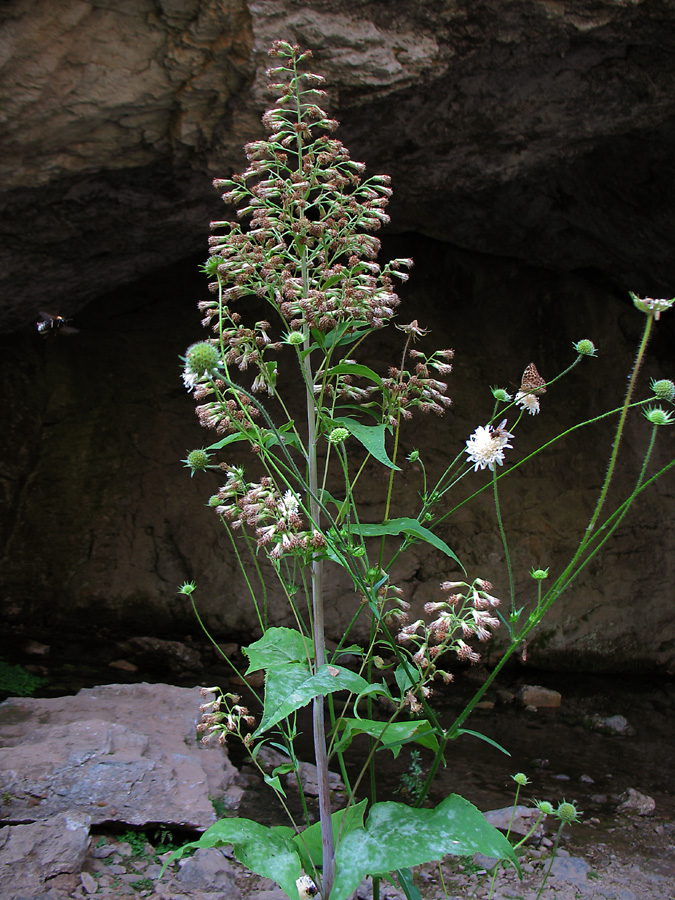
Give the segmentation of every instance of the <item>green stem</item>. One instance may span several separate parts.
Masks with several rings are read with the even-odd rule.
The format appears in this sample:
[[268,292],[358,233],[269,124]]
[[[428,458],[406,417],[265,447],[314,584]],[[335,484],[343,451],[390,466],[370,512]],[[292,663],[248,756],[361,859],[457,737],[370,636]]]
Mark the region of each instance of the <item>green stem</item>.
[[[496,518],[501,539],[509,581],[509,589],[511,613],[515,613],[515,593],[513,573],[507,541],[502,519],[499,501],[497,482],[497,474],[493,469],[493,490]],[[513,625],[508,625],[511,636],[512,636]]]
[[605,501],[616,463],[618,455],[619,446],[623,431],[628,411],[631,405],[631,401],[638,373],[644,357],[651,330],[653,319],[653,315],[647,315],[642,338],[632,370],[625,398],[621,411],[606,475],[596,506],[595,510],[587,527],[586,532],[582,541],[582,545],[588,540],[596,524]]

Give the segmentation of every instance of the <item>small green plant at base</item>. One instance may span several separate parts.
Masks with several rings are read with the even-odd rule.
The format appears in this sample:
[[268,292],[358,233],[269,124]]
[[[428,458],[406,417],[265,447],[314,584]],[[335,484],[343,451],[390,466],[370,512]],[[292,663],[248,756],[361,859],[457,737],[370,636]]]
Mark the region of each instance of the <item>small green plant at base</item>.
[[421,752],[413,749],[410,753],[410,760],[407,772],[403,773],[400,777],[400,786],[394,793],[402,793],[408,795],[414,803],[423,788],[424,778],[424,771],[421,762]]
[[[381,877],[396,879],[409,900],[420,898],[410,868],[452,854],[463,857],[478,852],[521,869],[512,844],[465,799],[452,793],[431,809],[426,806],[434,778],[459,736],[492,741],[463,726],[504,665],[520,650],[548,612],[616,531],[634,501],[675,463],[647,474],[657,432],[672,421],[670,411],[649,405],[645,413],[648,435],[643,463],[632,490],[608,515],[604,512],[628,413],[652,402],[673,403],[675,385],[660,379],[645,399],[633,399],[652,324],[673,301],[632,298],[646,323],[623,405],[589,420],[619,419],[605,479],[584,534],[560,572],[537,566],[524,597],[517,595],[500,495],[504,478],[557,440],[591,422],[579,423],[513,463],[519,430],[541,411],[547,390],[597,350],[587,338],[574,343],[575,356],[564,370],[545,381],[533,363],[526,365],[516,394],[492,387],[492,415],[466,439],[434,484],[418,449],[401,459],[400,430],[415,413],[444,414],[453,349],[420,350],[427,331],[416,320],[399,325],[401,348],[394,365],[381,374],[365,362],[362,349],[369,336],[396,322],[397,282],[406,282],[412,259],[376,262],[381,244],[371,233],[389,220],[384,211],[392,192],[388,175],[370,175],[332,135],[337,125],[324,110],[323,78],[304,69],[311,54],[280,40],[269,51],[276,64],[268,73],[276,101],[262,119],[270,137],[245,145],[249,165],[243,173],[213,182],[237,216],[213,222],[209,261],[204,266],[212,296],[199,304],[210,337],[189,346],[184,357],[183,382],[195,399],[200,423],[215,432],[215,443],[188,453],[184,461],[193,476],[219,478],[208,504],[225,528],[246,584],[262,636],[244,649],[249,674],[264,672],[264,695],[255,716],[235,693],[204,686],[199,731],[204,742],[239,738],[288,817],[289,824],[270,828],[241,817],[222,818],[187,848],[233,845],[235,855],[256,873],[274,879],[292,900],[298,900],[310,875],[325,900],[344,900],[369,876],[377,900]],[[482,574],[468,573],[454,549],[439,535],[456,509],[489,490],[509,588],[505,604]],[[452,682],[451,663],[476,664],[481,658],[479,649],[499,626],[507,633],[507,647],[467,705],[447,728],[442,725],[431,701],[436,684]],[[420,617],[411,621],[411,604],[394,578],[399,559],[415,544],[425,544],[443,556],[450,572]],[[430,751],[431,759],[412,804],[378,800],[376,770],[380,760],[411,743]],[[298,771],[296,713],[311,705],[320,820],[311,825],[307,801],[298,778],[303,817],[293,816],[279,776]],[[335,649],[326,643],[326,580],[334,572],[351,586],[340,598],[347,624]],[[381,521],[365,520],[371,506],[366,467],[380,466],[386,491]],[[395,510],[397,481],[404,469],[420,481],[418,510]],[[294,625],[281,628],[270,621],[267,580],[275,579]],[[369,749],[358,773],[350,777],[344,757],[356,736],[366,737]],[[338,766],[348,794],[345,809],[332,809],[328,763]],[[268,774],[257,757],[267,743],[288,760]],[[453,506],[452,491],[461,480],[479,480],[468,499]],[[267,304],[270,319],[247,316],[246,297]],[[200,621],[193,581],[179,588]],[[240,444],[252,451],[247,468],[231,459]],[[355,671],[340,663],[346,649],[359,660]],[[281,351],[289,355],[294,377],[276,363]],[[365,779],[372,802],[357,799]],[[381,697],[390,713],[383,717],[376,702]],[[302,414],[289,411],[301,399]]]
[[0,658],[0,693],[7,694],[11,696],[25,697],[32,696],[36,690],[46,683],[47,679],[33,674],[29,672],[20,665],[14,665],[10,664],[4,660]]

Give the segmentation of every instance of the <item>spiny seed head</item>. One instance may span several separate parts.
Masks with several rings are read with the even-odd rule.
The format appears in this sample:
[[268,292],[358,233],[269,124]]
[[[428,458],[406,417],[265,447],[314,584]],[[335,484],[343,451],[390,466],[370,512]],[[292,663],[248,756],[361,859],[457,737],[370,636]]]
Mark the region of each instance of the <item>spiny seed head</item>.
[[200,376],[206,373],[210,373],[216,369],[219,363],[220,359],[217,348],[211,343],[207,341],[203,341],[194,344],[189,347],[186,353],[186,367],[189,372],[195,375]]
[[596,356],[597,352],[595,346],[591,340],[587,339],[583,339],[573,344],[573,345],[578,354],[592,356]]
[[666,411],[659,407],[650,407],[644,410],[644,415],[651,424],[658,426],[673,424],[674,419],[672,413]]
[[506,402],[510,400],[511,396],[505,389],[495,386],[490,388],[492,394],[495,399],[501,402]]
[[518,773],[510,777],[520,786],[524,786],[530,783],[528,777],[523,773]]
[[555,813],[556,817],[565,823],[571,823],[579,820],[581,813],[574,804],[563,800],[559,805]]
[[553,814],[554,810],[552,805],[549,801],[535,801],[535,805],[539,810],[539,811],[545,815],[549,815]]
[[210,508],[214,508],[220,505],[222,501],[221,500],[218,495],[212,495],[209,499],[207,504]]
[[186,466],[192,470],[192,475],[196,471],[204,471],[208,466],[210,458],[208,452],[203,449],[198,449],[190,452],[185,460]]
[[304,341],[304,334],[299,331],[291,331],[284,336],[284,343],[295,346],[301,345]]
[[652,380],[651,385],[651,390],[657,398],[668,401],[672,401],[675,397],[675,383],[672,381],[664,379],[660,380]]

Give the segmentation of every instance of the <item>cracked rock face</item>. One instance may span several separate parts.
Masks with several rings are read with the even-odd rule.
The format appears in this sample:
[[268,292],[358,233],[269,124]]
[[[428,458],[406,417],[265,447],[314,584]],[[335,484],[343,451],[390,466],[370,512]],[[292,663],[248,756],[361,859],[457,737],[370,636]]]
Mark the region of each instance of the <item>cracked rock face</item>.
[[202,249],[208,221],[219,208],[209,183],[214,175],[225,176],[241,164],[241,144],[261,134],[260,115],[265,106],[265,51],[278,36],[315,49],[315,68],[327,76],[333,113],[344,123],[340,137],[371,169],[392,173],[396,195],[391,210],[396,229],[419,231],[467,248],[566,269],[592,268],[609,274],[621,287],[644,291],[667,289],[674,276],[670,243],[675,205],[670,166],[675,138],[675,58],[670,51],[675,5],[669,0],[511,0],[448,0],[431,4],[417,0],[210,0],[130,2],[15,0],[1,10],[0,97],[4,118],[0,144],[4,237],[0,250],[0,327],[7,332],[30,322],[39,309],[54,308],[69,316],[101,292]]

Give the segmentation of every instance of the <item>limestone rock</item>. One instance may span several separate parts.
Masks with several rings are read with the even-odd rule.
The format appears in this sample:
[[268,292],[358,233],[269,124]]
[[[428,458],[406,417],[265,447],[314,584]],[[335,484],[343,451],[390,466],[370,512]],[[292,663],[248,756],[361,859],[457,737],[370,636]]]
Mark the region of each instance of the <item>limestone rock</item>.
[[628,788],[626,792],[620,798],[622,802],[617,806],[617,811],[621,813],[643,816],[653,815],[656,808],[655,800],[651,797],[633,788]]
[[157,822],[204,829],[216,820],[210,796],[220,797],[236,773],[221,747],[206,748],[195,740],[200,700],[199,691],[164,685],[133,685],[109,685],[81,691],[77,696],[49,700],[11,699],[0,705],[0,792],[4,796],[1,819],[5,821],[38,821],[58,813],[75,810],[87,814],[92,822],[116,821],[135,825]]
[[559,692],[536,685],[523,685],[517,693],[517,698],[520,704],[524,706],[537,708],[549,708],[554,709],[559,708],[561,704],[562,696]]
[[214,848],[199,848],[193,856],[183,861],[177,878],[183,888],[189,891],[199,890],[216,891],[232,900],[239,900],[243,896],[235,884],[235,873],[231,864],[220,849]]
[[0,896],[5,900],[15,900],[33,893],[42,896],[50,880],[64,874],[78,874],[88,850],[90,817],[82,811],[70,810],[43,819],[33,824],[10,825],[0,830]]

